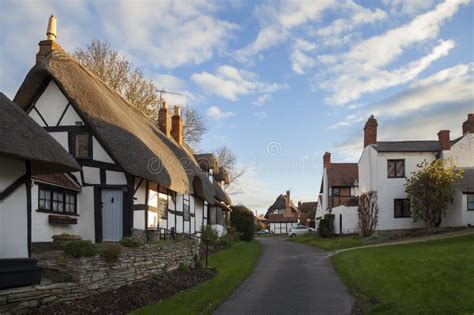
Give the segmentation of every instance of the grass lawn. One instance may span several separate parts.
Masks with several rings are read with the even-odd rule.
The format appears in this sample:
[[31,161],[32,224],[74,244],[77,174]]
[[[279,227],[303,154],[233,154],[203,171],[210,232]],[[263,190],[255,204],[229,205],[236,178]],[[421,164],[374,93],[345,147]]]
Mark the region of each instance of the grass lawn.
[[250,242],[240,242],[235,244],[231,249],[221,251],[209,257],[209,265],[216,268],[218,275],[212,279],[203,283],[192,289],[181,292],[172,297],[155,304],[147,306],[134,312],[133,314],[209,314],[228,298],[237,287],[251,272],[261,252],[261,244],[254,240]]
[[287,239],[290,241],[301,243],[316,247],[326,251],[331,251],[348,248],[354,247],[363,246],[362,242],[360,237],[355,235],[341,236],[336,236],[332,238],[318,238],[311,234],[302,235]]
[[355,250],[341,253],[331,258],[336,270],[358,301],[363,313],[406,314],[474,314],[474,235],[409,244]]

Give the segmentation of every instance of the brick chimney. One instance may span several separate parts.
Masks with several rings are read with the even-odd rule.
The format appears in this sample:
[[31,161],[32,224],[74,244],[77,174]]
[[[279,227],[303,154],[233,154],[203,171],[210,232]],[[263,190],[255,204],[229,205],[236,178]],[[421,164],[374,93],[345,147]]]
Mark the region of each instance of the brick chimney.
[[39,42],[39,50],[37,54],[36,55],[36,61],[37,63],[49,55],[52,51],[60,49],[62,49],[58,43],[56,42],[57,32],[56,23],[56,19],[52,14],[49,19],[48,26],[46,34],[47,35],[47,39]]
[[171,116],[167,107],[167,103],[163,102],[160,109],[159,108],[158,119],[158,125],[160,130],[169,138],[171,135]]
[[376,119],[375,119],[374,115],[371,115],[367,121],[364,128],[364,148],[372,144],[376,144],[377,140],[377,128],[378,124]]
[[327,168],[326,169],[330,167],[331,163],[331,153],[327,152],[325,152],[325,154],[323,156],[323,168]]
[[182,145],[183,143],[183,123],[179,106],[175,106],[174,113],[172,117],[172,121],[171,134],[174,139],[178,144]]
[[286,191],[285,206],[285,216],[290,216],[292,215],[291,210],[291,206],[290,191],[288,191],[290,190]]
[[463,135],[465,135],[467,133],[474,133],[474,115],[473,113],[469,113],[468,116],[467,120],[463,123],[462,127],[463,131]]
[[450,131],[448,130],[440,130],[437,135],[438,135],[438,140],[442,151],[446,150],[450,150],[451,148],[450,135]]

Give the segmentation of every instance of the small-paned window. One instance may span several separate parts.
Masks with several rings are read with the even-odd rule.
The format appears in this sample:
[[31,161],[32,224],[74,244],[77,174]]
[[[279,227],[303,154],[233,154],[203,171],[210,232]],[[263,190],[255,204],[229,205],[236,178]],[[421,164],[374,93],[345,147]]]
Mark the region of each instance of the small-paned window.
[[467,210],[470,211],[474,211],[474,194],[471,194],[467,195]]
[[80,133],[73,133],[71,139],[72,139],[72,143],[71,152],[74,157],[80,159],[88,159],[92,158],[92,138],[89,132],[82,132]]
[[44,212],[48,212],[64,214],[77,214],[77,193],[73,191],[57,187],[45,185],[39,185],[38,210]]
[[410,200],[408,199],[395,199],[394,202],[394,217],[397,218],[405,218],[410,217]]
[[183,195],[183,219],[186,221],[190,221],[190,199],[189,195]]
[[405,177],[405,160],[401,159],[402,160],[387,160],[387,174],[388,178],[401,178]]

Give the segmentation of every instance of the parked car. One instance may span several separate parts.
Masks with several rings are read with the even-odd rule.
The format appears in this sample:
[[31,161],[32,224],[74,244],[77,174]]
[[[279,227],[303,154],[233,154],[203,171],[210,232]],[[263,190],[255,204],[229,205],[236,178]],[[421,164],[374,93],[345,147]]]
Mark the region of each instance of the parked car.
[[270,234],[269,230],[265,229],[263,229],[259,231],[258,230],[257,235],[266,235]]
[[306,234],[314,231],[314,229],[303,225],[296,225],[298,226],[291,227],[288,232],[288,236],[292,237],[294,236]]

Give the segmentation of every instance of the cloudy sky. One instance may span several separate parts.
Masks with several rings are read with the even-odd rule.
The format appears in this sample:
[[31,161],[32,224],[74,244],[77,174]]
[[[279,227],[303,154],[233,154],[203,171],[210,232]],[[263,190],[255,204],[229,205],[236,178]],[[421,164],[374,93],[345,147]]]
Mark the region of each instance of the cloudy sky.
[[206,119],[209,130],[200,148],[204,152],[223,144],[232,148],[247,171],[239,184],[243,193],[233,196],[235,202],[242,202],[261,213],[271,204],[278,194],[291,189],[295,201],[316,199],[321,179],[322,153],[332,151],[334,161],[357,161],[362,148],[362,127],[367,118],[372,112],[379,121],[379,140],[435,139],[439,129],[450,129],[453,137],[460,135],[462,123],[468,112],[474,112],[473,56],[474,52],[474,4],[466,0],[401,0],[359,1],[355,0],[225,1],[184,0],[180,1],[63,1],[3,0],[0,15],[0,89],[11,98],[34,61],[38,41],[44,39],[48,16],[54,14],[58,20],[58,42],[68,51],[84,46],[93,38],[107,41],[137,66],[161,88],[185,93],[186,98],[173,101],[194,105]]

